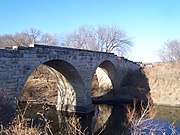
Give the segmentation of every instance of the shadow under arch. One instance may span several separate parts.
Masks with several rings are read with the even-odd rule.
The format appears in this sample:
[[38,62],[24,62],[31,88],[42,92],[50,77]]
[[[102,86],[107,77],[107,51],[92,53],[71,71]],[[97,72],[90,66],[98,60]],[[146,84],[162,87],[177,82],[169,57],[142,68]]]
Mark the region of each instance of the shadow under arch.
[[[75,67],[69,63],[63,60],[60,60],[56,59],[54,60],[50,60],[43,63],[34,68],[27,78],[25,82],[26,82],[35,69],[41,65],[43,65],[47,67],[55,76],[57,80],[57,93],[58,93],[56,109],[59,110],[73,112],[83,111],[82,108],[82,107],[86,105],[85,100],[86,96],[85,92],[86,94],[84,83]],[[74,92],[71,95],[66,91],[69,91]],[[61,87],[63,86],[59,86],[63,84],[65,86]],[[68,99],[72,98],[71,99],[71,100]],[[83,102],[82,100],[83,98]],[[72,102],[69,102],[70,101]]]
[[[96,72],[96,70],[97,72],[99,67],[102,71],[98,71],[101,72],[105,71],[103,72],[105,72],[104,77],[102,74],[102,78],[108,76],[108,78],[111,80],[108,82],[108,80],[107,79],[107,83],[110,83],[112,84],[109,84],[113,86],[108,90],[113,89],[117,89],[118,87],[117,80],[118,82],[117,77],[118,77],[117,74],[117,70],[115,66],[111,61],[107,60],[104,61],[101,62],[101,63],[97,65],[94,71],[92,81],[92,91],[93,89],[97,89],[99,88],[98,85],[102,82],[100,82]],[[105,81],[102,83],[106,83],[106,79]]]

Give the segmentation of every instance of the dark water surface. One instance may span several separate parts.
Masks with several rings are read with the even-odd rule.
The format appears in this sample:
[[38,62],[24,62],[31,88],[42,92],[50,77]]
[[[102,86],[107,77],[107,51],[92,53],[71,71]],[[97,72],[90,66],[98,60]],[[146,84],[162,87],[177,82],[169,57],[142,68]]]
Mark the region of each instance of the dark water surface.
[[176,127],[175,128],[179,134],[180,135],[180,108],[175,107],[159,106],[154,106],[155,109],[157,113],[156,112],[155,120],[161,124],[164,129],[167,133],[168,134],[166,135],[171,134],[171,129],[170,131],[169,125],[172,124]]
[[[42,105],[38,105],[29,107],[26,111],[26,117],[33,119],[33,122],[35,126],[39,125],[43,126],[44,121],[42,118],[42,114],[50,123],[52,132],[55,134],[67,134],[70,130],[73,131],[73,126],[79,126],[81,129],[81,131],[86,133],[87,134],[115,135],[118,135],[125,134],[126,128],[126,112],[125,105],[120,104],[112,105],[98,104],[100,105],[96,105],[96,110],[93,112],[86,115],[84,114],[78,114],[63,112],[57,112],[54,107]],[[153,122],[161,126],[163,133],[164,131],[167,135],[171,134],[171,130],[169,128],[170,123],[174,123],[175,128],[180,134],[180,108],[171,107],[155,106],[154,107],[156,111],[157,112],[155,117],[153,120]]]

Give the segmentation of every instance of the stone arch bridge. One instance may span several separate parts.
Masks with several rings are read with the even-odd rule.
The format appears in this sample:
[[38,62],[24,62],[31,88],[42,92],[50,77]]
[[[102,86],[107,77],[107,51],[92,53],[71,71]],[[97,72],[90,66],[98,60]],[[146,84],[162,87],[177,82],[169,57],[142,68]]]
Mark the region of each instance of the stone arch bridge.
[[[63,104],[63,108],[68,108],[67,111],[75,111],[80,112],[87,113],[93,110],[93,107],[91,99],[91,91],[93,76],[97,68],[100,67],[106,70],[108,75],[112,82],[113,88],[114,90],[119,89],[122,83],[124,78],[128,72],[134,71],[139,69],[138,65],[126,59],[122,59],[118,57],[112,53],[99,52],[86,50],[65,48],[61,47],[53,46],[35,45],[31,47],[23,47],[23,46],[8,48],[0,49],[0,90],[11,90],[11,96],[13,100],[17,99],[21,96],[23,87],[28,78],[32,73],[39,65],[44,64],[63,74],[72,86],[75,92],[76,96],[76,100],[75,104],[71,105],[68,103],[64,104],[59,101],[57,101],[57,105],[62,105]],[[57,107],[57,109],[61,109]]]

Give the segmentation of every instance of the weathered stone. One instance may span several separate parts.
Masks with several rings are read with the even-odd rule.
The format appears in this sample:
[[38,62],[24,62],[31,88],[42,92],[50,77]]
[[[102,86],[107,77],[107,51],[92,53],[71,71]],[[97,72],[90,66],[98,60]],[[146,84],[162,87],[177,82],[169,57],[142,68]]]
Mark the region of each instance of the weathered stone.
[[[108,73],[108,75],[111,80],[114,90],[120,88],[123,78],[128,72],[138,70],[139,66],[131,61],[124,59],[118,59],[117,56],[112,53],[109,53],[93,51],[77,49],[73,49],[54,46],[34,45],[34,47],[19,47],[15,49],[0,49],[0,79],[1,89],[10,89],[14,91],[12,96],[16,97],[18,100],[22,93],[22,89],[29,76],[33,73],[32,72],[42,64],[46,65],[63,74],[72,86],[76,94],[76,103],[75,107],[71,107],[68,111],[72,111],[74,109],[73,111],[78,111],[78,108],[82,112],[87,113],[91,111],[93,107],[91,99],[92,80],[96,70],[98,66],[99,67],[106,69]],[[66,104],[62,106],[70,106],[72,105]],[[59,103],[56,105],[60,105],[63,103]]]

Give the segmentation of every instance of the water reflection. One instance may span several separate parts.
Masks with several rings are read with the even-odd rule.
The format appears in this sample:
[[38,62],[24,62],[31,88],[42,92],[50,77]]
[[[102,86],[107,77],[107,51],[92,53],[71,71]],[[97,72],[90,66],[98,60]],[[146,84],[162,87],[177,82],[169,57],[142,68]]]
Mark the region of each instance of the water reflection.
[[180,108],[173,107],[161,106],[154,106],[155,109],[157,113],[156,114],[155,118],[160,118],[158,119],[166,120],[171,123],[172,123],[174,122],[176,126],[180,126]]
[[154,106],[155,109],[157,113],[156,112],[155,120],[159,122],[162,126],[166,132],[167,134],[171,134],[172,130],[171,132],[171,124],[173,124],[172,126],[174,126],[176,131],[179,132],[176,134],[180,134],[180,108],[175,107],[159,106]]
[[[124,134],[126,125],[126,114],[125,105],[118,104],[115,105],[96,105],[96,109],[94,112],[87,114],[81,114],[62,112],[57,112],[55,108],[56,107],[41,105],[37,105],[28,107],[28,108],[25,115],[29,118],[34,119],[34,127],[38,123],[43,121],[40,121],[38,113],[43,114],[45,118],[49,120],[50,122],[51,129],[54,135],[63,134],[69,134],[72,132],[76,134],[79,134],[79,128],[81,133],[97,135],[99,134],[104,135],[116,135]],[[158,113],[157,114],[154,121],[161,124],[166,132],[166,133],[170,133],[168,127],[170,123],[175,122],[176,129],[180,132],[180,108],[155,106],[154,108],[156,109]]]
[[103,127],[104,129],[110,116],[112,112],[113,107],[111,106],[103,105],[103,104],[101,105],[96,105],[96,109],[93,117],[92,129],[94,133],[98,131],[103,129]]
[[[89,135],[91,134],[96,135],[102,134],[100,135],[109,135],[113,134],[114,135],[122,133],[122,131],[124,131],[125,119],[123,106],[111,105],[107,105],[101,104],[103,105],[96,105],[96,108],[94,112],[87,114],[83,114],[65,113],[59,112],[58,115],[61,125],[60,123],[60,128],[64,127],[63,129],[67,130],[66,128],[70,125],[68,124],[72,125],[72,126],[68,128],[72,128],[73,127],[72,123],[75,123],[74,125],[76,126],[77,125],[81,128],[81,132],[82,132]],[[73,122],[72,122],[72,118],[75,121]],[[77,124],[79,123],[80,125]],[[62,133],[62,130],[61,131]]]
[[94,133],[97,134],[101,133],[101,135],[117,135],[115,134],[119,135],[123,133],[124,132],[125,124],[125,109],[123,105],[113,105],[109,106],[107,105],[103,105],[104,109],[105,108],[111,108],[112,111],[111,112],[109,115],[108,119],[107,116],[105,109],[104,110],[104,112],[101,112],[102,116],[101,117],[104,121],[104,123],[103,123],[101,128]]

